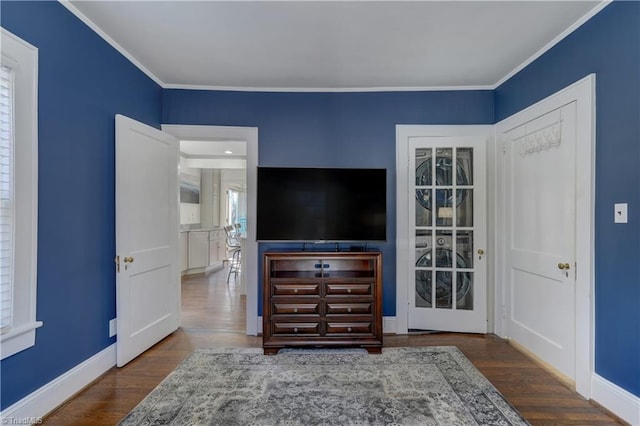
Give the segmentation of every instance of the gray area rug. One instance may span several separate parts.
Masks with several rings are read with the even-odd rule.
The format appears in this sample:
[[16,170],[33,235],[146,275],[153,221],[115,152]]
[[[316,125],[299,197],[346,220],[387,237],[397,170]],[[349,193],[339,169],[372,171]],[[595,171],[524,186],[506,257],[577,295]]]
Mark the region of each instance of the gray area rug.
[[276,355],[264,356],[261,349],[198,349],[186,359],[130,413],[121,421],[120,425],[408,425],[528,425],[520,415],[456,347],[412,347],[408,348],[384,348],[382,354],[372,355],[356,350],[285,350]]

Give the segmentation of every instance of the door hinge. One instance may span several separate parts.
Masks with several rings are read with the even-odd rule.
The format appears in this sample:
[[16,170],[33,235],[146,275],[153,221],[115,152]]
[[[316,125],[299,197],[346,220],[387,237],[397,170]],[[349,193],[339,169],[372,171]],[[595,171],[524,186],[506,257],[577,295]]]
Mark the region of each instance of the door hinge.
[[120,271],[120,257],[118,254],[114,259],[114,261],[116,265],[116,272],[119,273]]

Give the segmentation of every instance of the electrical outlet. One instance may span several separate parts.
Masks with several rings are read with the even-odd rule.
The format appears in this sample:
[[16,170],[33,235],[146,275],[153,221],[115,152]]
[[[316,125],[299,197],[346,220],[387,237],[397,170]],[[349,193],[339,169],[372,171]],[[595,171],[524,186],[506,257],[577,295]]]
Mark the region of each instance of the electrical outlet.
[[628,223],[628,204],[626,203],[618,203],[614,204],[614,223]]
[[117,332],[116,325],[117,325],[116,322],[117,320],[115,318],[109,321],[109,337],[111,337],[115,336]]

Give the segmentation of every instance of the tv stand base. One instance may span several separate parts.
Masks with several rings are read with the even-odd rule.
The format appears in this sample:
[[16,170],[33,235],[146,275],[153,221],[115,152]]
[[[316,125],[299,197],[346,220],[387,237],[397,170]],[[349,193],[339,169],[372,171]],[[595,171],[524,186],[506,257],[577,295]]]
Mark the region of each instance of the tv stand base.
[[263,260],[263,348],[265,354],[274,354],[283,348],[323,347],[328,348],[364,348],[370,353],[381,353],[383,339],[382,326],[382,254],[378,252],[354,252],[350,251],[336,252],[265,252]]

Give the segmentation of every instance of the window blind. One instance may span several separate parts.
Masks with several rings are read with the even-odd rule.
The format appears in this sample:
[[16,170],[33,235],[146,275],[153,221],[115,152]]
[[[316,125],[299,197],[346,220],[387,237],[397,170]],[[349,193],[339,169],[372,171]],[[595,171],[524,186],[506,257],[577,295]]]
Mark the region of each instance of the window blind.
[[14,114],[13,71],[9,68],[3,65],[0,69],[0,332],[6,332],[12,325],[13,305],[14,235]]

